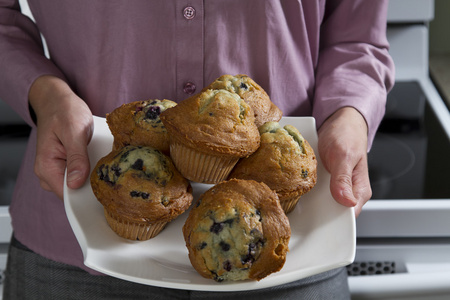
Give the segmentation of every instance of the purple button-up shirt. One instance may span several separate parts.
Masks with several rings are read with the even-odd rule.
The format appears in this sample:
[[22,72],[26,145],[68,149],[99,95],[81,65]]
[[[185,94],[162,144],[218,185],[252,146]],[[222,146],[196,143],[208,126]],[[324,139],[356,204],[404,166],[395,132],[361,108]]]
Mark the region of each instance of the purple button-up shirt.
[[[36,130],[29,113],[27,95],[31,84],[39,75],[50,74],[63,78],[81,98],[86,101],[95,115],[104,116],[122,103],[152,98],[182,100],[224,74],[247,74],[262,86],[285,115],[314,115],[318,126],[339,107],[350,106],[356,108],[365,118],[369,127],[369,144],[373,138],[377,127],[384,113],[386,94],[393,84],[393,65],[388,53],[388,43],[385,36],[387,1],[343,0],[332,1],[318,0],[247,0],[131,1],[74,1],[28,0],[36,24],[21,14],[17,2],[13,0],[0,0],[0,98],[10,104],[33,128],[25,158],[18,179],[10,211],[16,237],[34,251],[51,259],[84,268],[81,250],[68,223],[61,200],[41,189],[33,170],[36,141]],[[51,59],[45,58],[40,40],[40,32],[46,40]]]

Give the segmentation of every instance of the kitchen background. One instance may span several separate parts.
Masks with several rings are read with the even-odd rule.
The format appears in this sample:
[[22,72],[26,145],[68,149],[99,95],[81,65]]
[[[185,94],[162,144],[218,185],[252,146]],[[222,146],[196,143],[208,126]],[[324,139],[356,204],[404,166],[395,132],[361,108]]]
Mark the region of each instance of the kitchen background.
[[430,67],[430,73],[432,78],[447,104],[450,108],[450,30],[450,18],[448,17],[450,12],[450,1],[446,0],[435,0],[435,18],[430,24],[430,61],[429,59]]
[[[357,251],[355,263],[348,267],[350,285],[354,299],[450,299],[450,182],[448,174],[450,167],[450,119],[448,111],[450,104],[450,21],[450,0],[390,0],[388,37],[392,43],[392,53],[397,66],[397,85],[389,96],[386,116],[370,156],[371,174],[375,200],[370,201],[357,221]],[[0,300],[1,296],[1,283],[6,262],[6,253],[11,232],[8,207],[30,128],[0,99]],[[387,156],[392,160],[386,169],[378,160],[384,161]],[[29,13],[26,3],[20,0],[24,12]]]

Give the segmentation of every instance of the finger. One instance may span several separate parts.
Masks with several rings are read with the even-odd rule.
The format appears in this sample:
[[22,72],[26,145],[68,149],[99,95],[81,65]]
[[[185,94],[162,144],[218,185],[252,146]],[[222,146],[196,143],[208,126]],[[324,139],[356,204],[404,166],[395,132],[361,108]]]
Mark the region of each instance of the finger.
[[372,194],[368,172],[367,157],[359,162],[355,168],[354,172],[353,187],[353,194],[357,200],[357,204],[355,208],[355,213],[357,217],[361,211],[364,204],[371,198]]
[[336,161],[335,165],[331,167],[330,171],[331,175],[330,184],[330,190],[333,197],[337,202],[345,206],[349,207],[353,207],[357,204],[357,200],[353,193],[353,171],[348,165],[345,160],[339,160],[341,161]]
[[84,183],[89,175],[90,167],[89,159],[88,155],[87,146],[92,136],[92,125],[90,124],[84,131],[83,129],[84,134],[81,134],[80,138],[73,139],[65,145],[66,149],[67,161],[67,183],[68,187],[75,189],[81,187]]
[[51,185],[48,185],[46,181],[42,180],[40,180],[40,185],[44,190],[48,191],[52,191],[52,190],[50,186]]
[[67,183],[68,187],[75,189],[81,187],[87,179],[90,167],[89,162],[87,151],[83,151],[82,149],[75,149],[68,152],[67,163]]

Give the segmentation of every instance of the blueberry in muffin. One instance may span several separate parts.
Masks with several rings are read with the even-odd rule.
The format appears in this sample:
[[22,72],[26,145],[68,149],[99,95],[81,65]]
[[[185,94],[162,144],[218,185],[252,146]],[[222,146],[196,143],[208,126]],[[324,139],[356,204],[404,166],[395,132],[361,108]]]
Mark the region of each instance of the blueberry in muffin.
[[265,184],[250,180],[234,180],[222,182],[211,188],[200,197],[195,207],[191,210],[183,228],[183,233],[189,253],[189,258],[193,266],[203,277],[210,278],[216,281],[259,280],[281,269],[285,262],[290,236],[290,229],[289,222],[280,205],[276,194],[271,190]]
[[103,205],[106,219],[111,228],[121,237],[134,240],[145,240],[156,236],[167,224],[185,211],[190,205],[193,198],[191,185],[175,168],[170,158],[154,148],[137,146],[126,146],[120,149],[114,150],[98,161],[91,174],[90,180],[92,189],[96,198]]
[[170,100],[149,99],[151,100],[137,101],[121,105],[106,116],[106,120],[109,127],[114,138],[113,149],[119,149],[127,145],[142,146],[147,146],[155,148],[169,155],[169,141],[166,129],[160,119],[160,114],[167,109],[176,106],[176,103]]

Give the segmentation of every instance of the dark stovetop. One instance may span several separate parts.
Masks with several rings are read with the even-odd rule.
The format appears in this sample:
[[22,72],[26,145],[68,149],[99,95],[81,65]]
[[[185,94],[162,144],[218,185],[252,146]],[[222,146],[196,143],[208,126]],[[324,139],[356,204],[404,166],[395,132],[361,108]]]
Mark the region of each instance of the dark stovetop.
[[386,107],[386,113],[375,138],[372,149],[369,153],[369,171],[373,193],[373,199],[413,199],[450,198],[450,186],[447,173],[450,168],[450,142],[432,110],[429,106],[425,95],[417,82],[398,82],[388,96]]

